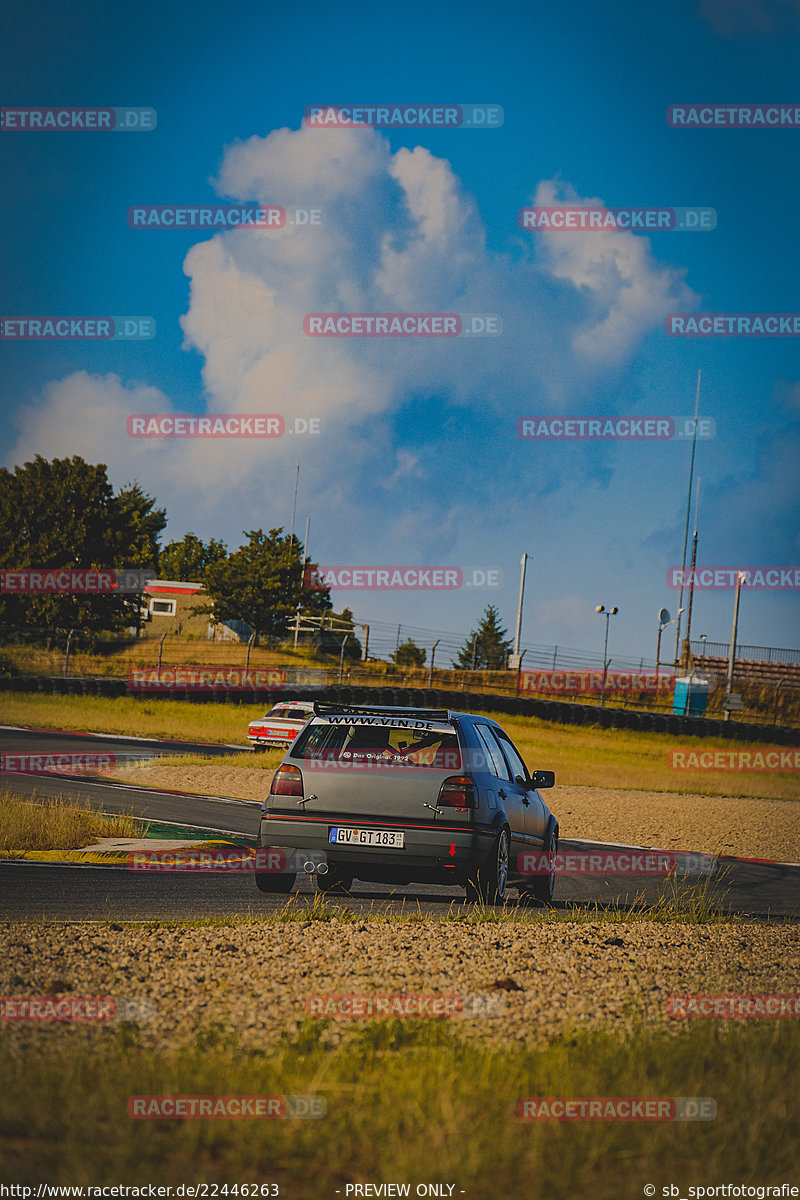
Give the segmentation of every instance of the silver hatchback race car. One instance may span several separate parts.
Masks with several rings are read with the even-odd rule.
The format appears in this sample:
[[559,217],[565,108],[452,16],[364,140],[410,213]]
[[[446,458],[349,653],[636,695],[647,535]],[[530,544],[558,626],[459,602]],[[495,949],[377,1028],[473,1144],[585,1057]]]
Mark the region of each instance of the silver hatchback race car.
[[495,904],[504,902],[509,884],[545,903],[552,899],[559,825],[538,792],[555,784],[553,771],[529,770],[507,733],[489,718],[441,709],[371,707],[315,702],[314,715],[283,757],[261,811],[255,880],[262,892],[290,892],[299,871],[309,871],[321,892],[350,890],[354,879],[402,885],[414,882],[464,886],[469,898]]

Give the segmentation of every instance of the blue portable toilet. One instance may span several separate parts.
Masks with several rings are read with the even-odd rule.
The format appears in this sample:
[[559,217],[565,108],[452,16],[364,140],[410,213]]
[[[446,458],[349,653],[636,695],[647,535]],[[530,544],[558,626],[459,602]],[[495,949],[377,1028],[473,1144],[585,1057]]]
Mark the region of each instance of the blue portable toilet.
[[705,715],[707,709],[710,681],[696,676],[689,676],[682,678],[676,678],[675,682],[673,706],[673,714],[679,715],[698,716]]

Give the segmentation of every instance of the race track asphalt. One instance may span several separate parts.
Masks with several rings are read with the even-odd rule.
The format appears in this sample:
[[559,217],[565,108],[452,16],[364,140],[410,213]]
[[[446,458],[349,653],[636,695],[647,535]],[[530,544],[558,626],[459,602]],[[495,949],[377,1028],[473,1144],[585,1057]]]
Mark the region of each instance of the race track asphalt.
[[[0,914],[4,919],[95,920],[184,920],[236,914],[257,916],[283,907],[286,896],[260,894],[250,873],[184,872],[134,872],[123,866],[83,866],[5,862],[0,865]],[[60,793],[81,798],[107,813],[128,813],[162,823],[189,826],[210,837],[216,834],[255,840],[259,805],[249,801],[166,792],[70,775],[13,774],[3,778],[19,794],[48,796]],[[758,920],[800,917],[800,865],[719,859],[710,882],[719,908]],[[118,759],[141,759],[165,753],[230,753],[231,747],[9,729],[0,727],[0,754],[111,753]],[[567,875],[557,878],[555,907],[629,906],[638,899],[650,906],[670,883],[659,877]],[[336,897],[336,903],[362,912],[370,909],[444,914],[451,905],[465,902],[462,888],[419,885],[398,888],[356,881],[351,896]],[[564,853],[619,851],[624,847],[562,839],[559,848]],[[314,893],[313,883],[305,875],[295,884],[294,904],[309,903]],[[530,904],[512,892],[511,904]]]

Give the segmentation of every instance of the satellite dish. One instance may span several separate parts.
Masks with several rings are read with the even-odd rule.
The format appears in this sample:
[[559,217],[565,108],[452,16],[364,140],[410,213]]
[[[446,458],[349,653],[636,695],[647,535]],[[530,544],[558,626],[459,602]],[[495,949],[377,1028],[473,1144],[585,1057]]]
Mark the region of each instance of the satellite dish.
[[670,613],[666,608],[662,608],[659,613],[659,620],[660,624],[668,624],[671,620]]

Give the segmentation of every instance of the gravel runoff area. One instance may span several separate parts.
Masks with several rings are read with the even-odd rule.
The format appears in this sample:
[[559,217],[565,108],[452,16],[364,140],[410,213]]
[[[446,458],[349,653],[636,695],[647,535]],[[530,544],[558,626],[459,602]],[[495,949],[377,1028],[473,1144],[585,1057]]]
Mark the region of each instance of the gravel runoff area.
[[[582,786],[559,786],[545,797],[558,818],[561,838],[595,840],[795,863],[800,862],[800,803],[794,801],[698,795]],[[113,778],[146,786],[217,795],[261,802],[269,786],[272,771],[249,767],[160,765],[152,761],[137,767],[125,766]]]
[[[499,1037],[506,1042],[553,1037],[566,1029],[624,1025],[636,1016],[676,1033],[686,1022],[666,1017],[667,998],[674,994],[723,992],[741,994],[800,993],[800,926],[715,925],[572,923],[547,922],[515,926],[494,924],[334,922],[266,922],[182,928],[65,924],[0,926],[0,995],[7,997],[124,997],[146,1002],[153,1015],[139,1023],[143,1043],[162,1050],[193,1043],[203,1027],[229,1032],[241,1046],[262,1047],[286,1032],[290,1036],[308,1016],[312,998],[337,993],[367,996],[416,994],[478,997],[485,1014],[442,1019],[454,1035]],[[21,1039],[77,1035],[77,1026],[5,1022],[5,1035]],[[323,1041],[335,1046],[366,1019],[328,1019],[321,1034]]]

